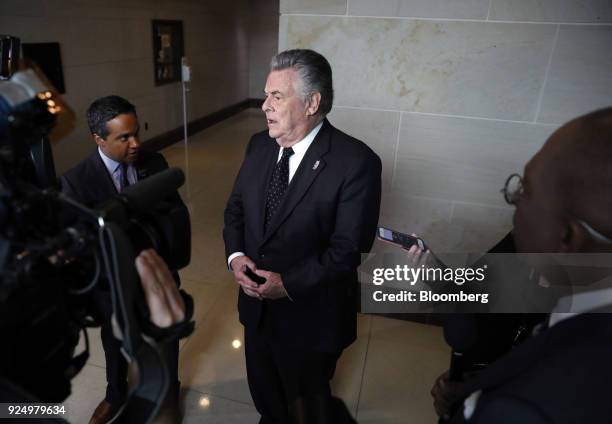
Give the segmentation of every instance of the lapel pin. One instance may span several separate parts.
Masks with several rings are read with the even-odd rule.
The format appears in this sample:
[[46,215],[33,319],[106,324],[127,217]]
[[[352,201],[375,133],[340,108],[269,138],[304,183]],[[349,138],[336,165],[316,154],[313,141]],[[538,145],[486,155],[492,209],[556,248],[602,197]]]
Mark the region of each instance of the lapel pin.
[[320,161],[321,160],[317,160],[314,164],[312,170],[316,170],[318,168]]

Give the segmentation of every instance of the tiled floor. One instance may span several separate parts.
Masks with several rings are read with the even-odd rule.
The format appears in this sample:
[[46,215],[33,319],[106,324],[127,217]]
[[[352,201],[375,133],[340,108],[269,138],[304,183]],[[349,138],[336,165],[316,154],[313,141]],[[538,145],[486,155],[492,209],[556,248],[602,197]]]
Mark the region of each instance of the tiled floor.
[[[183,199],[188,203],[192,218],[192,261],[189,267],[181,271],[182,285],[195,298],[197,330],[187,339],[181,342],[180,363],[180,377],[182,384],[182,405],[185,423],[257,423],[258,415],[252,404],[247,384],[242,341],[242,328],[238,321],[236,306],[237,288],[225,265],[224,250],[222,238],[223,210],[250,135],[264,128],[265,124],[259,111],[251,109],[191,137],[189,147],[189,184],[182,188]],[[376,316],[360,315],[358,323],[358,339],[341,356],[333,384],[334,393],[345,401],[360,423],[436,423],[429,392],[433,379],[446,368],[449,355],[439,328]],[[73,381],[73,395],[66,401],[71,423],[85,423],[105,391],[104,358],[99,339],[99,330],[91,334],[92,357],[81,374]],[[184,168],[184,146],[178,143],[163,152],[171,165]]]

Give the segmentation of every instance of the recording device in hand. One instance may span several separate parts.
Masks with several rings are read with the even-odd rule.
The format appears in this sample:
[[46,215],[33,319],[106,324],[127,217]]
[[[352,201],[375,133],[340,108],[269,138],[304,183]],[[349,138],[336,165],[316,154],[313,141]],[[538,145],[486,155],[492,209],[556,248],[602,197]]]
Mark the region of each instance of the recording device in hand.
[[[167,328],[159,328],[151,323],[134,262],[140,249],[152,247],[164,258],[170,269],[177,270],[190,262],[189,216],[187,210],[166,205],[164,199],[176,191],[185,180],[181,170],[169,169],[134,185],[96,209],[89,209],[58,191],[48,135],[57,120],[72,116],[68,106],[32,69],[6,75],[0,83],[0,334],[3,340],[0,352],[0,402],[25,401],[60,402],[70,394],[70,381],[84,365],[89,355],[86,327],[99,324],[88,298],[93,289],[100,284],[109,285],[115,318],[122,334],[123,350],[138,367],[138,382],[131,390],[122,415],[129,422],[149,422],[157,413],[168,387],[168,374],[160,347],[164,342],[188,335],[193,329],[193,302],[189,295],[181,291],[187,307],[184,321]],[[0,62],[0,70],[13,70],[16,52],[5,47],[18,45],[18,38],[11,41],[4,37],[0,41],[0,61],[11,60],[10,66]],[[75,357],[75,349],[82,331],[85,341],[85,350]],[[14,392],[6,387],[19,387]]]
[[407,250],[411,248],[413,245],[417,245],[422,251],[427,250],[427,247],[424,242],[421,238],[409,235],[396,231],[383,227],[378,227],[377,237],[383,241],[392,243],[401,247]]
[[246,276],[250,278],[252,281],[259,285],[263,284],[267,281],[266,278],[260,276],[255,273],[252,269],[247,266],[244,272]]

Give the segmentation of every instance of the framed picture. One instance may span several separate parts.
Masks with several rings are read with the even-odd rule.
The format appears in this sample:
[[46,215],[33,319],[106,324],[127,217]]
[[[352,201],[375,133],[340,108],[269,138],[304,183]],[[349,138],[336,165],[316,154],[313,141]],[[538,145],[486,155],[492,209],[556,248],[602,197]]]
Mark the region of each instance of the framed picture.
[[166,20],[152,20],[153,47],[154,71],[155,86],[176,82],[181,80],[181,59],[184,54],[183,33],[183,26],[182,21]]
[[66,94],[61,55],[60,44],[57,42],[47,42],[45,43],[21,43],[24,59],[29,59],[37,64],[54,87],[61,94]]

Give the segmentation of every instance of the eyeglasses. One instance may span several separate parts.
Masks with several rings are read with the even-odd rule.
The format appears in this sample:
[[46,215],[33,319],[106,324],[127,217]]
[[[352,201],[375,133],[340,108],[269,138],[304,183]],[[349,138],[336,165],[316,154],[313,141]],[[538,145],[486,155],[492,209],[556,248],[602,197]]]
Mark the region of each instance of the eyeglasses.
[[[514,173],[509,176],[506,181],[504,187],[500,190],[503,195],[506,202],[511,205],[515,205],[522,199],[524,195],[523,181],[520,174]],[[596,230],[590,225],[583,220],[576,218],[576,219],[590,235],[593,239],[601,243],[612,244],[612,239],[602,234]]]
[[515,173],[509,176],[506,181],[504,187],[500,190],[504,196],[506,202],[511,205],[515,205],[522,197],[524,193],[522,179],[521,174]]

